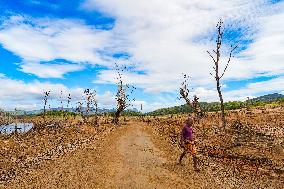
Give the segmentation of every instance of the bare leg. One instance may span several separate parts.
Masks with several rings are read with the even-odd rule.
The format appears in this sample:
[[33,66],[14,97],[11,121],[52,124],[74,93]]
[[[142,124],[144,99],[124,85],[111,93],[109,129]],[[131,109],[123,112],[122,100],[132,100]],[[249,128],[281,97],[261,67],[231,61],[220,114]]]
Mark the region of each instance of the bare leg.
[[186,154],[185,150],[181,155],[179,159],[179,163],[180,165],[183,158]]
[[194,170],[196,171],[200,171],[199,167],[198,166],[198,158],[195,156],[193,156]]

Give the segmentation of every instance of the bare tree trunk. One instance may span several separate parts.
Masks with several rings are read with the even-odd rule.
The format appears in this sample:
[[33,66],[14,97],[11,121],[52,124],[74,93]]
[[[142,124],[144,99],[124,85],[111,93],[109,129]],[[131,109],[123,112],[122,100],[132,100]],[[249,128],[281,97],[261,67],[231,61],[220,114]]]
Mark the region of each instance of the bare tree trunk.
[[119,107],[115,113],[113,120],[113,123],[118,124],[120,115],[122,111]]
[[44,92],[44,96],[45,94],[44,99],[44,112],[43,112],[44,126],[46,123],[46,108],[48,100],[48,99],[50,92],[49,90],[48,92]]
[[[127,85],[124,85],[122,79],[122,75],[123,69],[120,70],[118,67],[117,63],[116,65],[118,74],[118,82],[117,84],[118,88],[116,96],[117,105],[117,109],[113,118],[113,123],[118,124],[119,120],[119,118],[121,114],[127,107],[131,106],[131,101],[135,101],[135,99],[130,99],[130,98],[129,94],[126,94],[128,88],[129,90],[130,86],[126,84]],[[132,91],[131,89],[130,93],[131,95],[136,88],[132,86]]]
[[98,109],[98,106],[96,102],[95,107],[95,121],[94,123],[97,127],[99,123]]
[[218,35],[216,47],[216,53],[215,70],[215,75],[217,91],[218,92],[221,108],[221,115],[222,127],[224,128],[226,127],[226,123],[225,114],[224,103],[221,88],[220,79],[224,74],[226,70],[225,69],[221,77],[219,75],[219,70],[220,58],[221,54],[220,51],[222,43],[222,39],[223,33],[221,26],[222,28],[222,23],[220,20],[220,25],[218,27]]
[[44,105],[44,110],[43,115],[44,125],[46,122],[46,107]]
[[[236,46],[230,51],[229,58],[225,67],[221,74],[218,72],[220,72],[220,68],[219,66],[221,62],[220,60],[221,54],[221,49],[223,37],[224,30],[222,26],[223,23],[222,20],[220,20],[217,25],[217,35],[216,46],[216,50],[213,50],[213,52],[216,56],[216,58],[214,58],[212,54],[208,51],[207,51],[214,63],[214,64],[213,68],[215,72],[215,76],[214,77],[216,81],[216,86],[219,97],[220,102],[221,106],[221,119],[223,128],[227,127],[226,126],[225,111],[223,98],[221,88],[221,83],[220,81],[224,75],[233,56],[233,54],[232,56],[233,51],[238,47]],[[213,76],[213,75],[211,72],[210,74]]]
[[81,116],[83,119],[83,123],[86,124],[88,122],[86,116],[88,116],[84,114],[84,111],[83,113],[82,111]]
[[221,90],[220,82],[218,78],[217,83],[217,89],[220,101],[221,109],[221,115],[222,125],[224,129],[226,125],[225,113],[224,104],[222,93]]

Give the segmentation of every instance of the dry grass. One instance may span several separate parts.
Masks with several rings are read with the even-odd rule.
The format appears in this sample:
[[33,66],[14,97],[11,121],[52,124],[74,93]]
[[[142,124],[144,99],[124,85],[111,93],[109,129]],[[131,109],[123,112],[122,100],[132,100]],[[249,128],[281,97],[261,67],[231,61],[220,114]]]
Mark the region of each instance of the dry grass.
[[21,121],[33,122],[36,126],[26,134],[20,134],[2,135],[0,141],[0,147],[1,151],[0,156],[0,182],[5,182],[10,180],[22,173],[23,169],[27,170],[35,167],[43,161],[52,159],[58,157],[60,157],[65,154],[76,149],[85,144],[98,135],[101,135],[105,130],[111,126],[107,124],[106,118],[101,119],[102,123],[99,127],[91,125],[84,125],[80,119],[70,119],[62,125],[61,119],[51,119],[47,120],[49,126],[42,127],[41,123],[42,119],[38,116],[33,118],[25,118]]
[[[196,139],[198,146],[200,155],[203,159],[206,158],[205,164],[208,164],[208,157],[215,162],[221,163],[224,165],[229,166],[241,173],[247,173],[261,176],[265,174],[270,177],[284,181],[284,109],[277,107],[273,108],[269,107],[270,108],[260,108],[247,111],[246,109],[228,112],[227,115],[228,126],[225,132],[219,127],[220,113],[209,113],[201,120],[195,124],[196,135]],[[179,148],[179,140],[180,130],[183,125],[187,115],[174,115],[176,116],[152,117],[145,118],[150,126],[154,128],[159,135],[167,140],[177,149]]]
[[[72,171],[74,167],[76,174],[82,175],[86,179],[93,175],[97,177],[91,183],[103,188],[107,186],[108,171],[120,178],[114,165],[123,163],[123,171],[127,171],[127,158],[117,150],[115,146],[121,146],[123,140],[133,150],[132,154],[141,153],[140,148],[136,148],[138,138],[134,137],[138,132],[136,127],[144,127],[145,131],[140,129],[141,135],[150,139],[155,145],[138,144],[147,148],[159,149],[162,153],[153,154],[156,159],[160,159],[161,154],[166,163],[158,163],[159,170],[163,171],[167,176],[174,175],[177,180],[183,179],[186,185],[197,188],[210,186],[228,188],[280,188],[284,186],[284,139],[284,109],[277,107],[269,107],[250,110],[240,110],[228,112],[228,126],[226,131],[222,130],[219,123],[220,113],[209,113],[195,125],[199,156],[201,161],[202,171],[198,174],[185,171],[192,169],[189,162],[183,166],[177,166],[176,163],[180,150],[178,145],[180,130],[184,123],[187,115],[181,115],[154,117],[144,117],[145,124],[137,117],[127,118],[121,126],[112,126],[110,117],[100,117],[99,127],[92,125],[83,125],[81,119],[68,119],[68,123],[59,120],[49,119],[50,123],[60,123],[55,127],[41,127],[24,135],[4,137],[0,139],[0,168],[2,181],[12,181],[16,178],[20,182],[26,179],[19,179],[20,176],[31,172],[31,178],[41,179],[45,171],[50,169],[63,181],[56,184],[62,187],[69,185],[69,181],[58,176],[63,175],[70,179],[70,174],[77,178]],[[76,162],[85,162],[82,167],[74,166],[68,175],[64,169]],[[89,145],[93,141],[97,142],[91,145],[91,149],[79,149],[83,146]],[[40,118],[33,118],[32,122],[40,125]],[[132,137],[132,142],[127,140],[129,133],[135,133]],[[141,162],[137,161],[135,165],[136,169],[140,170]],[[146,169],[142,175],[146,176],[153,174]],[[48,176],[43,182],[53,179],[52,173]],[[99,176],[93,170],[101,171],[103,175]],[[32,171],[43,166],[43,171]],[[88,170],[86,174],[80,173],[81,169]],[[151,166],[146,160],[144,166]],[[57,170],[54,164],[63,168]],[[57,160],[52,163],[48,160]],[[155,182],[159,180],[157,175]],[[98,151],[97,145],[101,146]],[[106,167],[103,171],[101,166]],[[68,155],[73,153],[78,155]],[[93,165],[94,161],[98,165]],[[77,182],[76,186],[81,185]],[[94,140],[99,138],[103,140]],[[134,166],[129,168],[133,170]]]

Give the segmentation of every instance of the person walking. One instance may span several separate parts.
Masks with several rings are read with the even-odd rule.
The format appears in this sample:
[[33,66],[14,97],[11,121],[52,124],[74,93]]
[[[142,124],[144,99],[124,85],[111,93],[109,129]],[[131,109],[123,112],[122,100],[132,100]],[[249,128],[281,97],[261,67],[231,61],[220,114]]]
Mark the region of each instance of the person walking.
[[195,172],[196,171],[200,171],[199,167],[198,169],[198,164],[197,151],[196,146],[194,140],[194,130],[193,132],[194,121],[193,117],[190,115],[189,115],[184,126],[181,131],[181,146],[183,150],[183,151],[179,159],[179,165],[186,154],[191,154],[192,156],[192,158]]

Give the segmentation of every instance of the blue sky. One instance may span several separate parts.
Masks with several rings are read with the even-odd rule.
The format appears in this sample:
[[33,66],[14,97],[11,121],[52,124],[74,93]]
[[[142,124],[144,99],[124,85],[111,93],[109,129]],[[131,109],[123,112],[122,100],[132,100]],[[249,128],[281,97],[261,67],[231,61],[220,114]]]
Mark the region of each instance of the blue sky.
[[124,81],[138,88],[133,95],[137,101],[132,104],[137,108],[144,104],[145,111],[182,104],[182,101],[177,100],[179,87],[182,80],[182,73],[190,74],[191,96],[197,94],[202,101],[217,101],[218,97],[215,88],[214,80],[209,74],[212,70],[212,62],[206,51],[213,50],[216,33],[216,24],[221,17],[225,25],[224,42],[222,52],[222,66],[226,65],[230,44],[239,46],[222,82],[225,100],[243,100],[247,98],[274,92],[284,93],[284,1],[258,0],[251,1],[239,0],[235,1],[207,0],[200,2],[181,0],[165,2],[154,0],[149,3],[143,1],[119,0],[63,0],[59,1],[53,0],[0,0],[0,65],[0,78],[2,85],[0,89],[0,108],[9,109],[42,109],[43,91],[50,90],[52,94],[51,106],[58,106],[58,100],[62,90],[65,99],[70,92],[75,106],[76,101],[82,100],[82,91],[86,88],[96,89],[100,106],[108,108],[115,107],[116,76],[115,63],[122,67],[128,67],[124,74]]

